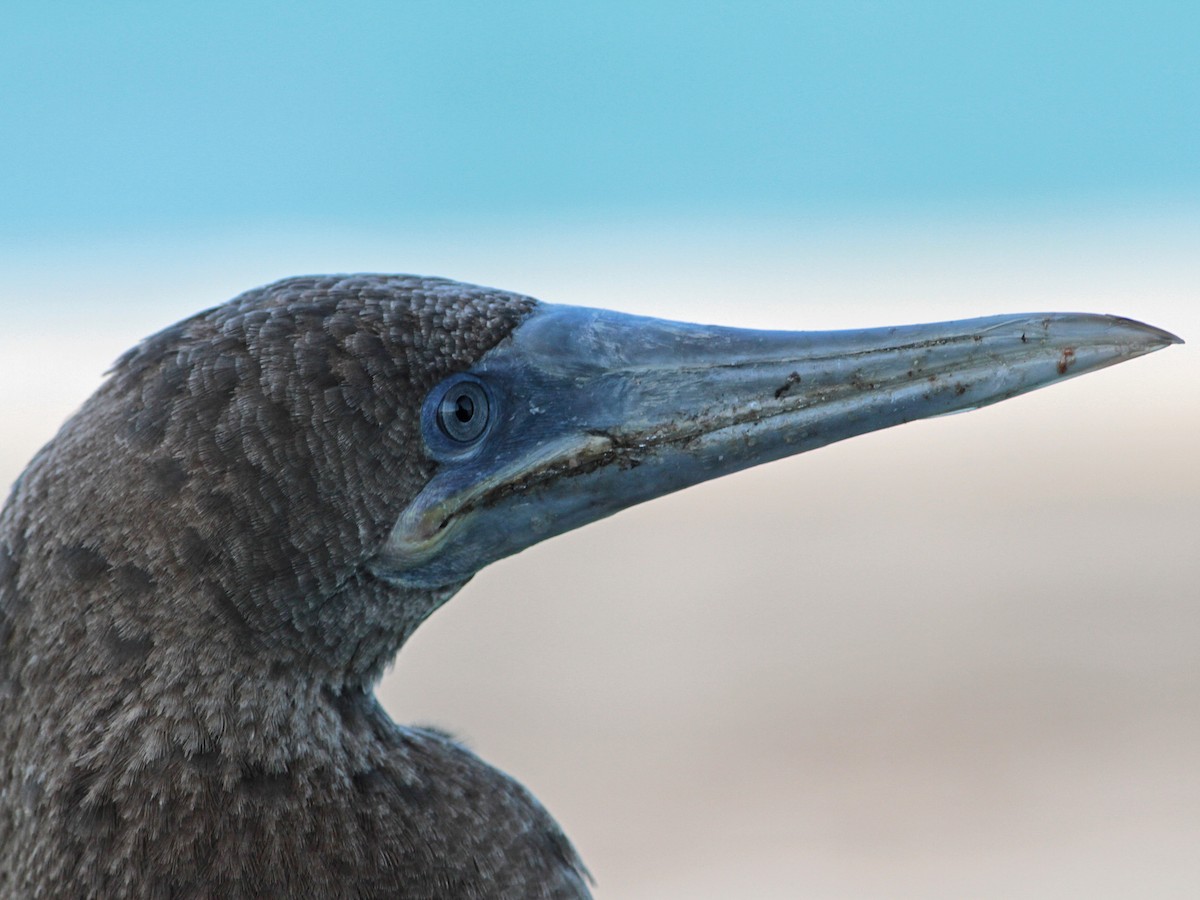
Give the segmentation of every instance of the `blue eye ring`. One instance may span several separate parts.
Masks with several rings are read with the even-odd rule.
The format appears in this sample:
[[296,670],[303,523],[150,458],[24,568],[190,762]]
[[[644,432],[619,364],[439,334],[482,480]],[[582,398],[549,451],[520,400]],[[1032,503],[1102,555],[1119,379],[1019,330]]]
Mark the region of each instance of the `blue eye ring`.
[[490,399],[481,384],[473,380],[463,379],[454,382],[444,389],[437,403],[436,415],[438,427],[447,438],[459,444],[472,444],[479,440],[486,431],[491,416]]
[[444,380],[430,391],[423,402],[421,414],[421,429],[427,451],[434,460],[447,461],[459,460],[473,456],[494,430],[500,419],[496,395],[491,386],[472,374],[463,373]]

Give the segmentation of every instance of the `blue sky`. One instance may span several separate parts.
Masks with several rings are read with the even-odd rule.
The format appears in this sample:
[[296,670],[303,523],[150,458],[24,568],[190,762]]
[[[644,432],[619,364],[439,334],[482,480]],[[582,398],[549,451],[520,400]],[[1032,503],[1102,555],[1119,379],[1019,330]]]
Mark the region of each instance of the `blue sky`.
[[1200,197],[1200,5],[1193,3],[643,3],[7,3],[0,78],[0,240],[265,227],[282,222],[320,227],[401,227],[475,217],[622,220],[655,217],[837,217],[875,210],[1059,210],[1121,206],[1193,208]]

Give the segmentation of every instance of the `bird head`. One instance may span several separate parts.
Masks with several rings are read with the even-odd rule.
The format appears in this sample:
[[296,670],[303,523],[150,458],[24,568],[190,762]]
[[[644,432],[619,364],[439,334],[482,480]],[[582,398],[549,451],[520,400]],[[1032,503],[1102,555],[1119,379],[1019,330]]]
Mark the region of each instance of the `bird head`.
[[110,379],[33,465],[19,489],[42,515],[28,527],[53,531],[64,578],[103,580],[120,640],[190,629],[193,643],[267,667],[309,671],[330,682],[368,684],[420,623],[485,565],[637,503],[725,474],[891,425],[988,404],[1158,349],[1178,339],[1158,329],[1116,317],[1075,314],[1026,314],[925,325],[836,332],[772,332],[675,323],[599,310],[542,304],[523,296],[447,281],[397,275],[289,279],[242,295],[147,339],[117,362]]

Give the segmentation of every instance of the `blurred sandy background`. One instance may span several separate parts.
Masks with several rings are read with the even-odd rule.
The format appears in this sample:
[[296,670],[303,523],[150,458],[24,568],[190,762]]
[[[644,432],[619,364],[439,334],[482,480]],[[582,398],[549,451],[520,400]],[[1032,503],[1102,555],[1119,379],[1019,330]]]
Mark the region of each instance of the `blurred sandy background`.
[[303,235],[246,238],[261,253],[248,260],[236,241],[203,240],[153,251],[173,264],[131,274],[105,263],[102,244],[63,267],[37,257],[8,266],[0,350],[0,405],[7,422],[0,451],[0,481],[8,483],[127,345],[173,319],[288,271],[389,268],[407,263],[560,301],[731,324],[803,328],[895,323],[1024,310],[1087,310],[1125,314],[1169,328],[1194,342],[993,407],[878,433],[693,489],[564,536],[487,569],[417,634],[380,690],[397,720],[434,723],[460,734],[485,758],[522,779],[559,818],[598,878],[598,898],[980,897],[1194,897],[1200,889],[1200,371],[1194,347],[1200,336],[1200,229],[1193,219],[1070,222],[861,221],[843,229],[778,223],[769,229],[698,229],[672,222],[627,229],[360,235],[339,243]]
[[397,720],[438,723],[527,784],[560,820],[597,877],[599,900],[739,898],[1200,898],[1200,355],[1200,4],[1156,0],[1135,4],[1063,2],[947,3],[930,0],[606,0],[605,4],[274,0],[83,4],[7,0],[0,32],[0,491],[132,342],[184,316],[283,275],[331,271],[409,271],[489,284],[563,302],[723,324],[801,329],[871,326],[1021,311],[1079,310],[1123,314],[1175,331],[1190,343],[983,410],[877,433],[668,497],[532,549],[485,571],[417,634],[380,690]]

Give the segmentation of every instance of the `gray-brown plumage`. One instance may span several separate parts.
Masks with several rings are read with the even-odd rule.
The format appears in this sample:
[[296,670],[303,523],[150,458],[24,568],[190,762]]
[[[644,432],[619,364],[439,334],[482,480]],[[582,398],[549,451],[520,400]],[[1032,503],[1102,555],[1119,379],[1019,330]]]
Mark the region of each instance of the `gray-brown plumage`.
[[32,462],[13,490],[0,522],[0,897],[584,897],[581,864],[558,827],[527,792],[439,732],[397,728],[375,702],[370,687],[404,640],[448,591],[401,588],[373,576],[365,564],[432,466],[414,447],[420,396],[505,337],[533,305],[529,300],[437,281],[370,277],[287,281],[194,317],[151,338],[117,362],[108,381]]
[[855,332],[783,333],[700,327],[536,303],[531,298],[445,281],[399,275],[290,279],[249,293],[162,331],[119,359],[106,383],[29,464],[0,514],[0,897],[265,897],[572,898],[588,896],[583,865],[554,822],[526,790],[436,730],[396,727],[371,694],[381,671],[421,622],[485,564],[630,505],[711,477],[910,419],[981,405],[1145,353],[1178,339],[1157,329],[1113,317],[1042,314]]

